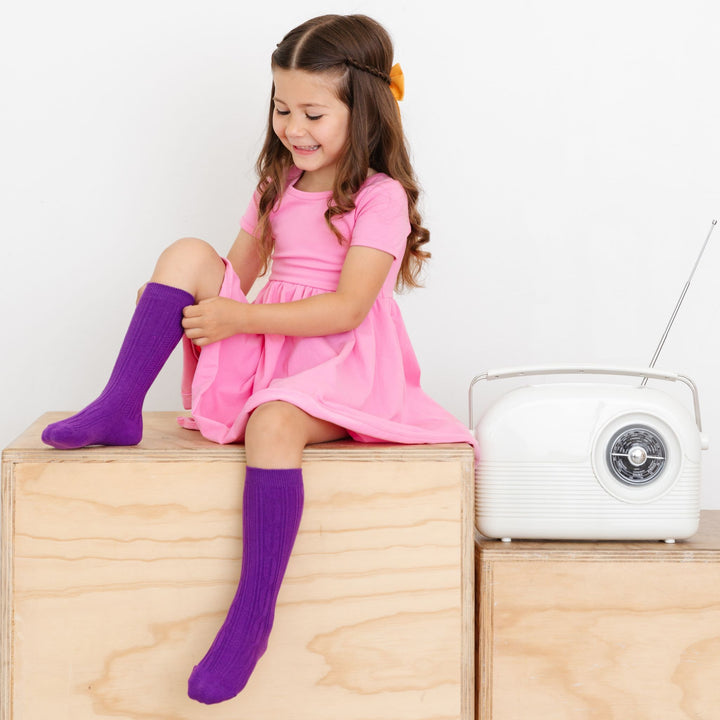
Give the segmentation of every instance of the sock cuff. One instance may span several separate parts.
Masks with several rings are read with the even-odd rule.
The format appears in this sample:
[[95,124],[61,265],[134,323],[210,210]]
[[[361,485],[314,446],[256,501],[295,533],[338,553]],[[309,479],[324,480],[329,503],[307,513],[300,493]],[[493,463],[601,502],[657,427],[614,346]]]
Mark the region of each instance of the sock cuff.
[[[285,469],[259,469],[251,466],[247,468],[243,493],[243,533],[250,527],[254,527],[253,538],[257,532],[264,538],[264,543],[278,543],[282,546],[287,545],[288,556],[297,535],[304,507],[304,488],[301,468]],[[244,544],[244,551],[251,548]]]
[[246,466],[246,482],[253,482],[262,483],[264,487],[282,489],[302,482],[302,468],[278,469],[269,469]]
[[148,282],[141,298],[148,294],[148,299],[152,299],[156,298],[177,300],[183,307],[190,304],[195,304],[195,299],[192,294],[180,288],[159,283]]

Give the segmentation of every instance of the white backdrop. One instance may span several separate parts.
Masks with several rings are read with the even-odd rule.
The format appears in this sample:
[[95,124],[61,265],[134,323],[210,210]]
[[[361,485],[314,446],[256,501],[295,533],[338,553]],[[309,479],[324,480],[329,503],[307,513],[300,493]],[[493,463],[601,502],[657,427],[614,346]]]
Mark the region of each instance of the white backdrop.
[[[2,244],[0,278],[4,303],[0,446],[5,446],[44,410],[77,409],[93,398],[105,382],[131,313],[137,288],[146,280],[161,248],[180,236],[201,236],[223,253],[231,243],[255,182],[252,167],[262,139],[270,86],[269,55],[285,32],[310,16],[327,12],[365,12],[382,21],[392,33],[408,87],[402,110],[418,173],[425,189],[424,209],[434,256],[424,288],[399,299],[423,369],[425,389],[463,420],[471,376],[488,367],[577,361],[631,365],[648,363],[712,219],[720,213],[718,182],[720,100],[717,93],[719,5],[711,0],[605,0],[508,0],[501,2],[364,1],[243,3],[236,0],[27,1],[6,7],[0,20],[0,161]],[[698,382],[711,449],[705,453],[703,508],[720,508],[720,334],[717,330],[720,230],[708,250],[658,366],[684,372]],[[179,356],[175,354],[148,397],[147,409],[179,409]],[[478,409],[509,386],[491,386],[479,394]]]

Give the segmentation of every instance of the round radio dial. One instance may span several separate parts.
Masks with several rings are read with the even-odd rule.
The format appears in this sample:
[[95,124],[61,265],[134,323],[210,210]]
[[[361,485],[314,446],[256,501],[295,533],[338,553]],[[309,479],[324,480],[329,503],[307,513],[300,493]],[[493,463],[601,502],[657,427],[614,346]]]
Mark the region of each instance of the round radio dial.
[[648,426],[639,424],[626,426],[618,430],[611,438],[607,450],[607,460],[608,468],[617,480],[626,485],[636,487],[649,484],[656,480],[663,473],[667,460],[667,451],[666,444],[659,432]]
[[656,413],[634,411],[616,415],[606,422],[595,435],[592,448],[592,463],[594,474],[601,487],[612,497],[625,503],[642,504],[654,502],[672,489],[680,478],[683,465],[683,454],[677,433],[665,420]]

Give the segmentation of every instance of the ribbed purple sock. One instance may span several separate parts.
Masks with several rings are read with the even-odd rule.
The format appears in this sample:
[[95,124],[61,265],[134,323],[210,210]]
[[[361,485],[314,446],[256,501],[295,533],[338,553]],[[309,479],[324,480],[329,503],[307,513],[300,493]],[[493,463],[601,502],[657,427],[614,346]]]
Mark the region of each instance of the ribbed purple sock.
[[194,669],[188,681],[188,695],[193,699],[206,704],[218,703],[236,696],[246,685],[258,661],[266,649],[274,618],[276,601],[298,530],[303,509],[304,493],[301,469],[268,470],[248,467],[245,481],[243,507],[243,550],[240,583],[224,623],[205,657]]
[[42,434],[42,442],[60,449],[71,449],[94,445],[135,445],[142,439],[142,405],[147,392],[182,335],[182,308],[195,303],[193,295],[181,289],[156,283],[148,283],[137,305],[110,378],[101,395],[83,410],[67,419],[47,426]]

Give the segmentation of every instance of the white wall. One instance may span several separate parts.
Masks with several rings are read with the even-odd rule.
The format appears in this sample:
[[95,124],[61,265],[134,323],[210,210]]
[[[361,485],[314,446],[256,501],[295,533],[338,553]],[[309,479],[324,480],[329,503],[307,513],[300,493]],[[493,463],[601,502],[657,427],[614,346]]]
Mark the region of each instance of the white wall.
[[[5,445],[46,409],[79,409],[103,386],[132,310],[136,288],[145,281],[160,249],[180,235],[198,235],[226,251],[254,184],[252,166],[261,141],[269,88],[269,54],[285,32],[308,17],[325,12],[366,12],[391,29],[408,84],[403,112],[418,172],[424,184],[426,221],[431,229],[434,259],[425,288],[400,300],[423,369],[426,390],[459,416],[466,417],[466,390],[472,375],[490,366],[578,361],[646,365],[713,218],[720,212],[717,73],[719,5],[711,1],[611,0],[601,3],[564,0],[486,2],[368,1],[253,4],[226,0],[129,0],[122,2],[28,0],[5,10],[0,26],[0,161],[2,244],[0,275],[3,300],[0,447]],[[705,456],[703,507],[720,507],[720,381],[715,370],[720,351],[717,321],[720,230],[710,246],[659,364],[691,375],[700,385],[706,429],[714,443]],[[177,409],[179,358],[175,356],[148,397],[148,409]],[[506,388],[492,386],[482,391],[479,406]]]

